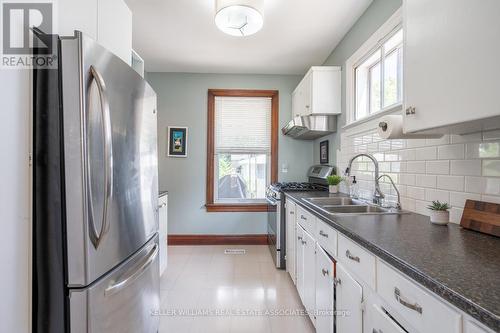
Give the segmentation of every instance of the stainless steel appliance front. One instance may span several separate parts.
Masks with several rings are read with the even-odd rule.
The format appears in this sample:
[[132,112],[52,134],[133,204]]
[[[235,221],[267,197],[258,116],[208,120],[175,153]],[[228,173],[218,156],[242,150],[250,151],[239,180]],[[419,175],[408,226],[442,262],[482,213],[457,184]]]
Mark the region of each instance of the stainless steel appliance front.
[[285,250],[284,227],[282,224],[282,210],[283,206],[280,193],[269,189],[266,195],[266,199],[268,203],[268,219],[267,223],[268,237],[268,245],[274,262],[277,268],[285,268]]
[[125,63],[92,40],[77,32],[75,38],[61,38],[64,123],[64,141],[66,189],[68,281],[69,287],[82,287],[88,285],[130,256],[145,244],[158,231],[157,202],[157,157],[156,94],[148,84]]
[[159,326],[159,317],[154,314],[160,311],[160,301],[158,292],[159,286],[159,254],[158,234],[138,252],[111,272],[102,277],[98,282],[85,289],[74,289],[70,291],[70,314],[71,332],[81,332],[94,333],[109,332],[132,333],[156,333]]

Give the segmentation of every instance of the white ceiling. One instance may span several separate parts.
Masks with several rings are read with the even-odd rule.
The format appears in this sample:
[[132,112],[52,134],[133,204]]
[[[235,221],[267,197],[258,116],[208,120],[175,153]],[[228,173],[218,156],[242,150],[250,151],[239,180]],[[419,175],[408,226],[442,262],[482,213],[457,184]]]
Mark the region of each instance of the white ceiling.
[[312,65],[321,65],[342,38],[373,0],[264,0],[264,28],[254,35],[242,38],[229,36],[218,30],[214,23],[215,7],[215,0],[125,0],[133,13],[133,48],[144,58],[147,71],[164,72],[223,73],[286,74],[303,74]]

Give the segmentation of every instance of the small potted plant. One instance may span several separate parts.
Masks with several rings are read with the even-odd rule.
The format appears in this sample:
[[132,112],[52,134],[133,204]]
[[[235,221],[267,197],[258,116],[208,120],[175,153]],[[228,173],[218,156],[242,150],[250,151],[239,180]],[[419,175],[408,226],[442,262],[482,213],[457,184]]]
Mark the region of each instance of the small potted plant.
[[430,218],[431,222],[435,224],[444,225],[448,224],[449,220],[449,211],[447,211],[451,208],[449,207],[448,203],[442,203],[439,201],[432,201],[432,205],[429,205],[428,208],[431,212],[430,213]]
[[329,186],[329,193],[338,193],[338,184],[344,179],[340,176],[336,175],[331,175],[326,178],[326,179]]

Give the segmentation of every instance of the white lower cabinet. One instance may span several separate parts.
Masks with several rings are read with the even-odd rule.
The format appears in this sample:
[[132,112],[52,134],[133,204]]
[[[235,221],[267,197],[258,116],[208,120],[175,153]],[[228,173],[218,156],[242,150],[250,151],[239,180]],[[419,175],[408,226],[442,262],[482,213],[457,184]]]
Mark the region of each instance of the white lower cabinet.
[[304,279],[304,247],[302,243],[303,242],[304,232],[303,228],[296,224],[296,248],[295,246],[296,253],[296,284],[297,290],[301,299],[303,299]]
[[334,309],[334,262],[326,252],[317,243],[316,250],[315,287],[316,321],[316,333],[330,333],[334,332],[334,317],[333,313]]
[[315,239],[308,232],[304,231],[303,241],[304,249],[304,280],[303,299],[303,303],[305,307],[308,312],[313,324],[315,323],[314,313],[315,307],[315,297],[316,293],[315,280],[315,250],[316,246]]
[[296,242],[296,204],[292,201],[287,201],[285,208],[286,230],[286,270],[289,274],[294,284],[296,284],[296,258],[295,260],[296,252],[295,248]]
[[349,273],[342,264],[337,263],[336,270],[337,280],[338,282],[336,288],[336,323],[337,333],[362,333],[363,327],[363,313],[362,309],[363,295],[363,288]]
[[316,293],[315,280],[315,269],[316,265],[315,252],[316,245],[314,237],[304,230],[301,226],[297,224],[297,246],[296,250],[297,256],[297,263],[296,267],[297,275],[297,289],[302,302],[305,308],[308,312],[311,320],[314,325],[315,321],[314,315]]
[[382,307],[378,304],[374,304],[368,309],[367,309],[370,313],[370,321],[368,325],[368,332],[373,333],[403,333],[407,332],[386,313]]

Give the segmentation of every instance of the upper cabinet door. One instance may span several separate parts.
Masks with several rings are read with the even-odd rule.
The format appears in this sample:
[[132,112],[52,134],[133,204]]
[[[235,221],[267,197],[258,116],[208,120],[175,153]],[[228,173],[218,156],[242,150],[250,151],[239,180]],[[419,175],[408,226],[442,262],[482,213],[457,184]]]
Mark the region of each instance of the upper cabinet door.
[[[428,0],[404,0],[404,29],[405,35],[404,58],[405,132],[415,132],[441,128],[432,132],[441,133],[447,130],[458,133],[464,133],[479,130],[485,127],[473,128],[479,123],[471,123],[476,120],[500,116],[500,105],[498,101],[498,89],[500,85],[500,44],[498,40],[500,33],[500,0],[442,0],[438,1]],[[459,127],[450,126],[465,122],[469,122]]]
[[292,103],[293,117],[314,114],[341,114],[341,68],[337,66],[315,66],[310,69],[296,88],[292,95]]

